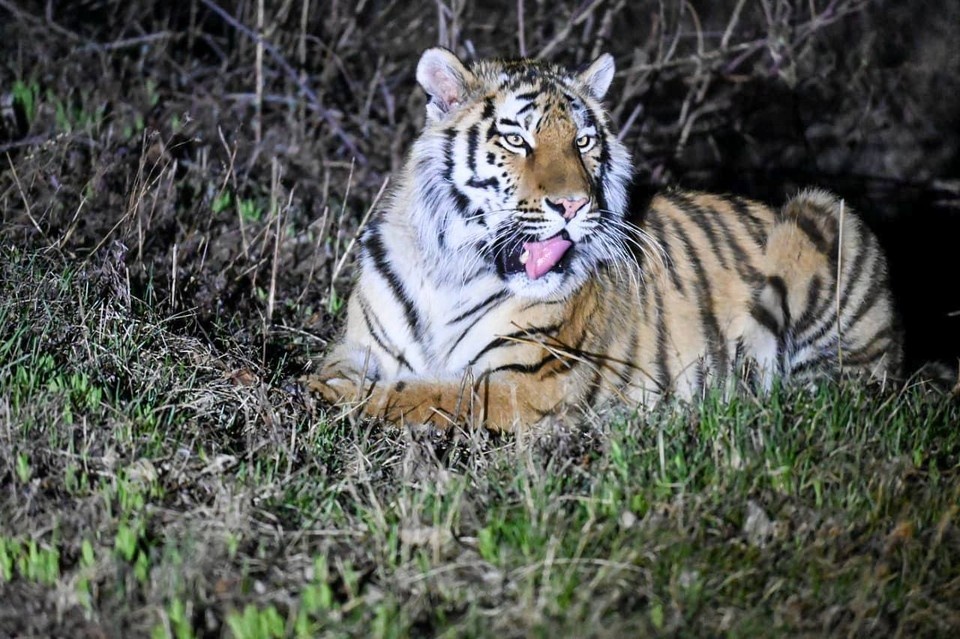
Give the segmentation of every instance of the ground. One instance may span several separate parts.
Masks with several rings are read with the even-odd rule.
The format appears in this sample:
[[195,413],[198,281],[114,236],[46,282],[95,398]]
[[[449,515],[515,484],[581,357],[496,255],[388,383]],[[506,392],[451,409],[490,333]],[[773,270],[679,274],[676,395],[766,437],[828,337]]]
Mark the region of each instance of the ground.
[[842,384],[641,410],[612,405],[586,420],[505,438],[463,429],[444,439],[358,420],[300,394],[295,381],[312,368],[340,327],[353,272],[354,238],[422,124],[424,100],[412,77],[420,50],[440,43],[463,55],[540,55],[575,66],[609,50],[619,66],[608,106],[637,163],[636,199],[666,184],[729,191],[777,203],[806,184],[830,187],[864,215],[889,252],[911,373],[934,360],[949,374],[960,352],[960,293],[952,249],[959,230],[960,117],[950,98],[960,89],[960,6],[956,3],[823,0],[466,3],[320,2],[111,1],[0,2],[0,636],[128,637],[431,636],[953,636],[960,627],[960,404],[921,376],[880,388]]

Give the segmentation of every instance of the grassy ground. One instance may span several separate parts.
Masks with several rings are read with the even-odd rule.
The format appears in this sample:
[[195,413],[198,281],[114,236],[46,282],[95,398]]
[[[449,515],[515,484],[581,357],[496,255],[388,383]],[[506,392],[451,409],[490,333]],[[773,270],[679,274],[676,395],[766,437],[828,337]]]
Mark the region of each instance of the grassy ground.
[[369,428],[300,401],[234,349],[218,350],[176,332],[144,302],[116,293],[110,273],[61,266],[36,255],[6,251],[1,281],[4,366],[0,374],[3,498],[0,555],[0,630],[10,634],[78,636],[377,636],[502,636],[789,635],[947,636],[960,625],[960,533],[957,528],[960,499],[960,407],[923,388],[885,389],[825,386],[816,392],[776,392],[765,398],[708,399],[697,407],[667,406],[643,415],[617,409],[581,426],[500,439],[472,431],[440,442],[394,430]]
[[[418,50],[440,42],[465,54],[540,54],[574,64],[611,49],[621,68],[610,109],[636,157],[640,190],[675,181],[780,199],[800,180],[844,186],[892,251],[912,362],[958,355],[957,294],[947,284],[930,293],[915,277],[943,267],[953,228],[951,175],[960,147],[956,117],[939,96],[959,82],[960,61],[950,56],[954,7],[933,21],[873,1],[672,3],[506,3],[496,11],[454,1],[425,9],[392,2],[265,2],[262,58],[250,33],[258,27],[257,3],[81,1],[67,9],[0,0],[0,590],[0,636],[126,637],[439,636],[954,636],[960,627],[960,404],[919,383],[873,388],[844,385],[634,411],[615,405],[582,422],[509,437],[462,431],[445,440],[357,421],[302,396],[294,383],[337,331],[351,276],[353,237],[422,121],[423,100],[411,81]],[[934,243],[910,254],[919,229],[928,229]]]

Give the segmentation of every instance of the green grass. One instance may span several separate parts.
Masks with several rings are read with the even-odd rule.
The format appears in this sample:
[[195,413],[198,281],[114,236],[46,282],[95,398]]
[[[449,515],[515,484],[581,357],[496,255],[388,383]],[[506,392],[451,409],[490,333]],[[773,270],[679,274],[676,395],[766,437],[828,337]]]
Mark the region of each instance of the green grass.
[[[928,389],[825,385],[813,391],[778,390],[762,398],[709,396],[697,406],[667,405],[640,414],[618,407],[586,422],[513,437],[461,432],[444,441],[370,424],[331,421],[321,408],[292,396],[282,378],[250,361],[238,343],[219,350],[172,330],[151,304],[104,290],[94,269],[7,250],[0,261],[0,398],[0,519],[0,599],[36,602],[41,611],[15,628],[39,634],[87,626],[151,637],[478,636],[758,636],[781,635],[948,636],[960,623],[960,534],[956,528],[960,495],[960,405]],[[251,372],[254,383],[235,383],[237,370]]]

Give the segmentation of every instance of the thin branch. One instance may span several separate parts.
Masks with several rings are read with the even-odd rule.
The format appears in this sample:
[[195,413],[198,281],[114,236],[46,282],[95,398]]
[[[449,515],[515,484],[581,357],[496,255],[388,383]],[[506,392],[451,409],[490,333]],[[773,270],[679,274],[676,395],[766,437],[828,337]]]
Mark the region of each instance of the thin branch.
[[337,137],[357,160],[361,164],[368,164],[365,156],[356,146],[352,139],[343,129],[328,109],[323,106],[318,96],[307,83],[287,61],[277,48],[243,24],[211,0],[200,0],[201,3],[235,29],[255,42],[262,45],[264,49],[308,100],[312,109],[319,114]]
[[100,52],[112,51],[127,48],[136,47],[176,37],[176,35],[168,31],[162,31],[135,37],[127,38],[105,43],[91,42],[75,49],[73,53],[85,53],[93,51]]

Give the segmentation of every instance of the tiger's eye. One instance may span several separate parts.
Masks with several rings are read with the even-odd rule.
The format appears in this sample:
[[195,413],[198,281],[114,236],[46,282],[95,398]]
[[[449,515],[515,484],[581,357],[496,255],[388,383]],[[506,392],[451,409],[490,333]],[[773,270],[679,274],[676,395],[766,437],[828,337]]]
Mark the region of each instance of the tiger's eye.
[[582,150],[589,148],[592,143],[593,139],[590,135],[584,135],[577,138],[576,143],[577,147]]
[[524,147],[524,140],[522,136],[515,133],[506,134],[503,139],[508,144],[515,147]]

